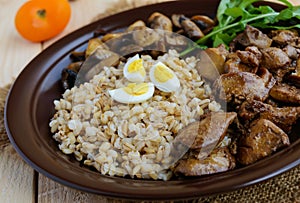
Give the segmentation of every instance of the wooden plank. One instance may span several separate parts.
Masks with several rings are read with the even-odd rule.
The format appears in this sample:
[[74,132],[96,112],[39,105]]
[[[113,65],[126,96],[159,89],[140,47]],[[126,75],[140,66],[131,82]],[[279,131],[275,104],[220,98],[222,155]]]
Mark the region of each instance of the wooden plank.
[[16,77],[29,61],[37,55],[41,50],[41,43],[34,43],[27,41],[20,36],[17,32],[14,25],[14,17],[18,9],[26,0],[0,0],[1,7],[6,9],[1,9],[0,13],[0,17],[1,21],[0,26],[1,33],[0,34],[0,43],[1,47],[0,52],[0,59],[1,63],[0,70],[0,86],[3,86],[9,83]]
[[[31,59],[41,51],[41,44],[28,42],[21,37],[19,35],[15,29],[14,24],[14,17],[17,10],[26,0],[0,0],[1,7],[0,16],[1,21],[0,26],[1,33],[0,34],[0,43],[1,47],[0,52],[0,60],[1,64],[0,69],[0,86],[4,86],[4,85],[12,82],[13,80]],[[1,182],[0,187],[0,202],[8,202],[12,203],[27,202],[34,202],[35,195],[34,170],[25,163],[8,143],[9,143],[3,129],[0,129],[1,136],[0,151],[0,178]],[[1,115],[3,115],[3,106],[1,106]],[[3,120],[0,119],[1,125],[3,128]]]
[[[0,118],[0,178],[1,182],[0,187],[0,202],[7,203],[5,202],[13,203],[17,203],[21,201],[27,203],[34,202],[35,196],[35,178],[33,169],[22,160],[10,144],[4,128],[4,120],[2,116]],[[0,115],[4,115],[4,110],[5,98],[8,92],[9,86],[4,88],[0,88]]]
[[71,3],[72,13],[70,21],[64,31],[54,38],[45,42],[43,48],[47,47],[59,39],[71,32],[92,22],[96,17],[99,13],[101,13],[105,12],[105,10],[118,2],[118,0],[90,0],[86,1],[80,0],[76,0],[78,1],[72,1]]
[[0,150],[0,178],[1,182],[0,187],[0,203],[18,203],[23,202],[30,203],[35,201],[35,183],[34,172],[32,168],[24,162],[14,150],[11,145],[10,145]]
[[72,202],[77,203],[81,202],[92,203],[96,202],[107,203],[109,202],[109,200],[102,196],[91,194],[67,187],[55,182],[40,174],[39,176],[38,193],[38,203],[55,203]]

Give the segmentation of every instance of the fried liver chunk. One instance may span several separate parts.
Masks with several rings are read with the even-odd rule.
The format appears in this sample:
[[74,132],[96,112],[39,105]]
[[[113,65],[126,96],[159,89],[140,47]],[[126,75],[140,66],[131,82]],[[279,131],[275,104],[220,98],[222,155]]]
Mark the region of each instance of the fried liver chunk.
[[237,37],[237,42],[246,47],[249,46],[255,46],[259,48],[265,48],[270,47],[272,43],[272,39],[270,39],[267,35],[263,33],[259,30],[258,29],[251,26],[247,25],[245,30],[242,34]]
[[214,112],[209,114],[203,119],[199,121],[194,122],[189,125],[181,130],[176,137],[176,140],[182,144],[189,147],[194,150],[196,149],[200,149],[204,151],[210,151],[216,147],[219,141],[223,139],[228,128],[231,123],[233,122],[237,115],[237,113],[233,112],[225,113],[227,112]]
[[297,121],[300,115],[300,107],[284,107],[280,108],[278,107],[274,107],[268,104],[259,101],[253,100],[249,100],[251,101],[246,101],[242,104],[238,114],[242,121],[247,125],[254,120],[258,118],[265,119],[269,120],[275,124],[287,133],[291,131],[292,127]]
[[234,73],[229,73],[221,75],[218,80],[214,83],[213,88],[213,95],[218,99],[223,100],[230,103],[239,104],[244,101],[247,100],[255,99],[260,101],[264,101],[268,96],[270,88],[273,86],[274,82],[272,79],[269,83],[264,83],[267,82],[257,75],[247,72],[232,72]]
[[297,89],[296,87],[288,85],[289,84],[284,84],[280,83],[282,84],[277,84],[273,86],[273,87],[270,91],[270,96],[274,99],[281,102],[292,104],[300,105],[300,89]]
[[244,165],[248,165],[253,163],[261,159],[270,155],[274,152],[281,148],[289,145],[290,143],[288,135],[281,129],[272,122],[266,119],[259,119],[259,120],[254,122],[254,123],[250,129],[248,134],[240,138],[237,156],[237,160]]
[[188,159],[181,159],[175,169],[174,172],[178,174],[182,174],[186,176],[198,176],[210,174],[227,171],[235,168],[236,164],[235,158],[234,157],[226,147],[221,147],[223,148],[218,148],[213,150],[211,154],[207,157],[203,159],[190,158]]
[[285,53],[282,49],[275,47],[270,47],[262,49],[261,48],[262,56],[262,65],[266,68],[272,70],[274,70],[286,67],[289,65],[290,65],[291,61],[289,57],[286,52]]

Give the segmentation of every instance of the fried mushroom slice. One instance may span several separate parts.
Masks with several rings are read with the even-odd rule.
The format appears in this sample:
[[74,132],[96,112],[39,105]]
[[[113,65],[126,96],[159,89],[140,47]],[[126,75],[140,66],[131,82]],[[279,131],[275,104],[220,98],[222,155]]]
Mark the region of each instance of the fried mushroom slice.
[[300,89],[297,89],[296,87],[288,85],[289,84],[277,84],[273,86],[273,87],[270,91],[270,96],[277,101],[291,104],[300,105]]
[[291,131],[293,125],[296,123],[300,113],[300,107],[285,107],[281,108],[272,106],[259,101],[253,100],[249,101],[246,101],[242,104],[238,113],[239,117],[247,125],[254,120],[258,118],[265,119],[269,120],[275,124],[287,133]]
[[260,119],[254,122],[251,127],[247,135],[241,137],[238,148],[237,159],[240,163],[244,165],[248,165],[253,163],[261,159],[270,155],[274,152],[281,148],[289,145],[290,143],[288,135],[281,129],[272,122],[266,119]]
[[221,100],[238,105],[242,103],[242,102],[246,100],[255,99],[260,101],[264,101],[268,97],[270,88],[272,88],[274,81],[272,80],[266,83],[262,78],[252,73],[246,72],[232,72],[234,73],[229,73],[221,75],[216,81],[213,86],[213,94],[217,99]]
[[172,32],[173,28],[172,28],[173,26],[172,21],[166,16],[158,12],[154,12],[148,19],[148,22],[150,26],[150,28],[155,29],[159,29],[168,31]]
[[222,74],[225,72],[224,68],[224,64],[229,53],[226,49],[224,45],[219,45],[218,47],[214,48],[208,48],[204,51],[200,53],[200,59],[197,63],[196,68],[199,74],[200,75],[206,79],[213,82],[214,81]]
[[183,159],[179,161],[174,171],[177,174],[182,174],[186,176],[198,176],[216,173],[227,171],[235,168],[236,164],[235,158],[234,157],[230,152],[227,147],[224,147],[220,148],[214,149],[210,155],[204,159],[200,159],[192,158],[188,157],[187,159]]
[[181,24],[182,27],[185,32],[190,39],[196,40],[201,38],[205,36],[204,35],[200,28],[191,20],[190,19],[186,19],[182,21]]
[[223,139],[230,124],[233,122],[237,115],[235,112],[214,112],[209,114],[203,119],[199,121],[194,122],[189,125],[181,130],[176,137],[177,142],[181,142],[180,143],[190,147],[190,149],[195,149],[203,151],[209,152],[216,147],[219,142]]

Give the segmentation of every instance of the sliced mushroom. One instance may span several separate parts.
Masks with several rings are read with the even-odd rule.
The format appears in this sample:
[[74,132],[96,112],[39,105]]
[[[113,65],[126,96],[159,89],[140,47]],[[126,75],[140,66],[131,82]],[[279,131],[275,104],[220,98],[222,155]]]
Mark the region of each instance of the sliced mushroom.
[[128,33],[129,32],[136,30],[142,29],[146,27],[146,25],[144,21],[140,20],[139,20],[135,22],[130,25],[127,29]]
[[138,46],[144,47],[149,46],[160,40],[160,34],[155,30],[147,28],[142,28],[144,29],[134,31],[132,34],[133,35],[133,39]]
[[88,42],[88,44],[87,48],[85,52],[85,56],[86,58],[90,56],[88,55],[91,55],[96,49],[100,47],[102,49],[108,49],[107,45],[103,43],[101,39],[97,38],[92,38],[94,39],[90,39]]
[[150,26],[150,28],[155,29],[159,29],[168,31],[172,32],[173,30],[173,25],[171,20],[166,16],[158,12],[154,12],[148,19],[148,22]]
[[191,16],[191,20],[196,23],[196,25],[202,30],[206,30],[204,29],[210,28],[214,26],[215,26],[215,21],[207,16],[203,15],[196,15],[192,17]]
[[200,60],[197,64],[196,66],[198,73],[206,79],[213,82],[214,81],[222,74],[225,72],[224,69],[224,65],[228,52],[225,47],[224,45],[221,45],[216,48],[209,48],[205,50],[206,51],[200,53]]
[[85,59],[85,51],[80,52],[78,51],[73,51],[72,53],[71,51],[70,57],[72,61],[73,62],[77,62],[86,60]]
[[72,89],[70,88],[74,87],[76,79],[77,79],[77,75],[81,67],[82,62],[74,62],[76,63],[71,63],[67,68],[63,69],[62,73],[61,74],[61,79],[63,87],[65,90],[68,89]]
[[173,25],[178,28],[182,28],[181,24],[183,20],[187,19],[188,18],[181,14],[173,14],[171,17]]
[[187,35],[187,36],[193,40],[196,40],[201,38],[205,36],[204,35],[200,28],[192,21],[190,19],[186,19],[181,22],[181,25],[183,29]]
[[119,63],[120,59],[119,55],[111,51],[103,49],[98,48],[92,53],[82,65],[80,70],[80,74],[78,74],[78,77],[75,85],[79,85],[91,79],[102,71],[104,66],[115,66]]
[[124,33],[109,33],[105,35],[101,38],[102,42],[106,42],[112,39],[118,38],[122,36]]

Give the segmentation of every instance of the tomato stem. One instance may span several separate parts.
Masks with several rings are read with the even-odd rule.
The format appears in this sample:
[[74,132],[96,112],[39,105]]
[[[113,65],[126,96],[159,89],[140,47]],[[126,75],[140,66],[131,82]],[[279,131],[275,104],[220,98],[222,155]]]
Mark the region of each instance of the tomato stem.
[[44,9],[39,10],[37,11],[37,15],[41,18],[45,18],[46,16],[46,10]]

